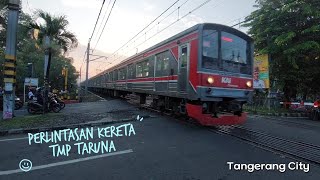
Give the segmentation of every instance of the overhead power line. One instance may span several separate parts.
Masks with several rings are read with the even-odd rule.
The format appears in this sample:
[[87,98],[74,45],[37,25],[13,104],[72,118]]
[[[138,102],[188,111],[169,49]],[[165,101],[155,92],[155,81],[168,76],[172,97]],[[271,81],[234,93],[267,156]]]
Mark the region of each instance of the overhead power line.
[[117,0],[115,0],[113,3],[112,7],[111,8],[108,16],[103,28],[98,39],[94,48],[93,51],[95,50],[98,44],[103,33],[107,23],[111,14],[115,4]]
[[123,45],[113,53],[112,54],[111,56],[115,54],[121,49],[124,47],[136,37],[147,28],[159,18],[171,8],[180,0],[176,0],[175,2],[164,11],[157,17],[152,21],[145,27],[141,30],[129,40]]
[[[211,1],[213,0],[206,0],[205,2],[201,3],[201,4],[190,11],[182,16],[182,17],[177,19],[177,20],[169,24],[169,25],[162,29],[158,32],[154,34],[143,42],[137,45],[133,48],[128,51],[130,51],[135,49],[145,43],[149,40],[153,38],[154,37],[167,29],[173,25],[178,22],[182,19],[184,19],[184,18],[200,8]],[[119,58],[117,58],[113,61],[115,61],[119,60]],[[219,5],[214,6],[216,7]]]
[[99,20],[100,15],[104,5],[105,1],[106,0],[103,0],[99,13],[94,27],[93,31],[89,40],[89,42],[90,42],[92,38],[96,28],[97,24]]
[[108,12],[108,10],[112,0],[109,0],[109,2],[107,6],[106,10],[100,24],[98,30],[97,29],[97,34],[96,38],[97,38],[100,31],[102,27],[104,21]]

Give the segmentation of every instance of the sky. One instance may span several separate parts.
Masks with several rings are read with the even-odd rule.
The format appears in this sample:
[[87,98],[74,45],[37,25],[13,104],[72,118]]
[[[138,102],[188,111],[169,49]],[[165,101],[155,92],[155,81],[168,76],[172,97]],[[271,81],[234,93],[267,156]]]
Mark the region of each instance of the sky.
[[[241,21],[254,10],[255,0],[157,0],[105,0],[104,7],[102,11],[94,34],[90,44],[94,54],[97,52],[110,55],[107,59],[103,59],[97,63],[93,63],[90,66],[89,76],[93,76],[97,73],[107,68],[129,56],[141,51],[194,25],[200,23],[217,23],[231,26]],[[103,0],[22,0],[22,7],[24,12],[31,13],[37,9],[41,9],[55,15],[66,15],[69,22],[68,30],[74,33],[77,37],[80,44],[86,47],[93,30]],[[84,52],[77,52],[79,54],[73,55],[76,60],[74,64],[79,71],[83,61]],[[130,42],[125,44],[134,36],[143,29],[162,13],[171,6],[173,6],[140,34]],[[237,28],[245,33],[247,29],[237,26]],[[197,9],[204,2],[208,3]],[[110,12],[110,16],[106,24],[105,23]],[[100,70],[94,72],[92,69]],[[118,50],[121,46],[125,46],[119,50]],[[105,25],[104,31],[102,32],[104,25]],[[101,33],[100,41],[98,40]]]

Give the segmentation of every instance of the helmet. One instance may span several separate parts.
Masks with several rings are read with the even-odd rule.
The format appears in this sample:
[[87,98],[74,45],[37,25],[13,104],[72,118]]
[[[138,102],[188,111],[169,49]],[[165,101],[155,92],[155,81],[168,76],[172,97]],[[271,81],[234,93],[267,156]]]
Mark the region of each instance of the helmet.
[[37,90],[35,91],[39,92],[43,89],[40,87],[39,87],[35,89]]

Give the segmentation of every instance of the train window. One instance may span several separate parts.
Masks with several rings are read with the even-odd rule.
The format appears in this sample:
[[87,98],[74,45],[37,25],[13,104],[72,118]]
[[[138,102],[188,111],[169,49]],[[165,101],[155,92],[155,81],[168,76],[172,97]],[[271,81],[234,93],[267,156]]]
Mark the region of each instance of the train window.
[[251,65],[250,60],[248,60],[250,50],[249,49],[250,47],[247,41],[233,34],[232,34],[225,32],[221,32],[221,45],[222,67],[224,71],[226,71],[236,73],[246,74],[250,74],[251,72]]
[[130,64],[129,66],[128,64],[128,79],[134,79],[135,77],[134,64]]
[[118,73],[118,80],[122,80],[126,79],[126,73],[124,68],[123,68],[119,70]]
[[103,83],[107,82],[107,74],[106,72],[103,76]]
[[203,33],[202,54],[202,66],[205,68],[209,69],[213,69],[218,70],[219,68],[218,49],[219,49],[218,40],[218,32],[215,30],[204,30]]
[[113,80],[116,81],[118,80],[118,73],[117,75],[118,70],[114,70],[113,73]]
[[150,64],[148,60],[145,61],[141,62],[140,62],[136,64],[136,77],[147,77],[149,76],[149,72]]
[[169,71],[169,67],[170,53],[169,51],[165,51],[165,52],[160,53],[156,55],[156,76],[167,76]]
[[221,50],[222,55],[222,59],[225,61],[231,61],[239,63],[246,64],[247,62],[247,41],[246,41],[239,37],[230,33],[222,32],[221,37],[222,40],[221,43],[222,52]]
[[138,63],[136,66],[136,77],[142,77],[142,65],[143,67],[142,63]]
[[112,73],[110,72],[108,73],[109,77],[109,82],[112,82],[113,80]]

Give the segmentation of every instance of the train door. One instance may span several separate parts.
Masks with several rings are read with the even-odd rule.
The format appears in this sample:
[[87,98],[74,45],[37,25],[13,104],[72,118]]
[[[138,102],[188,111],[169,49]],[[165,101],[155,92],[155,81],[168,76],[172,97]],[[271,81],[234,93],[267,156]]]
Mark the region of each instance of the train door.
[[187,90],[188,77],[189,61],[189,44],[184,44],[179,46],[179,52],[178,67],[179,65],[178,72],[178,91],[181,93],[185,93]]

